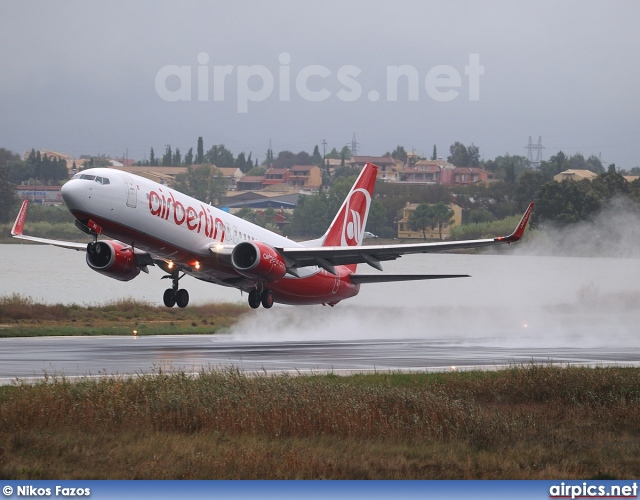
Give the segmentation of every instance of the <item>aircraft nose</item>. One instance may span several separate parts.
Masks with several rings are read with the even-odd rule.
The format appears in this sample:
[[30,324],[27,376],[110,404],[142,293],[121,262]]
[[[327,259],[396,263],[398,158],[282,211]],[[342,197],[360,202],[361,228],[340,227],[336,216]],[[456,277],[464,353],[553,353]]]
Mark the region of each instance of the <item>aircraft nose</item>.
[[86,186],[87,182],[79,179],[72,179],[63,185],[61,189],[61,195],[68,209],[77,209],[84,200],[85,198]]

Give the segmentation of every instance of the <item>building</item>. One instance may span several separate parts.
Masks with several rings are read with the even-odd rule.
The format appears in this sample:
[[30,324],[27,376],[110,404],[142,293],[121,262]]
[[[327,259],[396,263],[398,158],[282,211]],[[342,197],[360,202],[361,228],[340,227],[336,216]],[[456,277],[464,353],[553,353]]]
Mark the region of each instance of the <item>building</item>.
[[293,187],[311,191],[316,191],[322,186],[322,171],[320,167],[313,165],[293,165],[290,169],[288,184]]
[[403,168],[400,174],[400,180],[407,182],[414,182],[428,184],[442,184],[448,186],[453,185],[453,172],[456,167],[454,165],[443,160],[420,160],[414,164]]
[[399,175],[403,168],[403,162],[395,159],[389,156],[375,157],[377,156],[353,156],[351,160],[348,163],[349,166],[354,167],[363,168],[366,163],[372,163],[378,166],[378,171],[377,178],[387,181],[400,180]]
[[288,182],[289,176],[289,170],[285,169],[269,168],[265,173],[264,179],[262,185],[265,187],[269,185],[280,184],[284,184]]
[[[419,204],[412,204],[408,203],[403,209],[403,215],[402,219],[398,221],[398,238],[403,239],[423,239],[423,233],[421,230],[417,231],[411,230],[409,223],[409,217],[412,212],[415,211]],[[453,218],[452,216],[453,223],[442,228],[442,238],[447,240],[450,236],[451,228],[462,224],[462,208],[455,204],[451,203],[446,205],[455,212]],[[439,227],[427,228],[426,235],[428,239],[440,239]]]
[[237,190],[242,191],[265,190],[282,192],[295,191],[306,191],[315,192],[322,186],[322,168],[312,165],[297,165],[287,169],[282,169],[270,168],[266,171],[264,176],[245,176],[238,180],[237,185]]
[[249,191],[258,190],[262,189],[265,176],[244,176],[238,180],[236,186],[238,191]]
[[480,168],[472,167],[456,167],[453,171],[453,181],[452,185],[456,185],[456,186],[472,184],[489,180],[490,174],[486,171]]
[[585,180],[585,179],[590,181],[598,177],[598,174],[595,173],[588,170],[568,169],[554,176],[554,181],[561,182],[566,179],[576,181]]
[[20,185],[15,188],[18,198],[30,200],[33,203],[41,205],[62,205],[63,203],[61,192],[61,186],[38,186]]

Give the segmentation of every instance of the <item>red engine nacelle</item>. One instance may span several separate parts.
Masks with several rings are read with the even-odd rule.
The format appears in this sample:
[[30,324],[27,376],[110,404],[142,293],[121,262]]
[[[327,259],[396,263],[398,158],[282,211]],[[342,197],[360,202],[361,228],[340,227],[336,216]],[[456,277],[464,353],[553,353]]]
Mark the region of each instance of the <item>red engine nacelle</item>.
[[136,264],[133,249],[125,246],[118,242],[105,240],[94,243],[90,243],[87,248],[86,257],[86,261],[90,268],[97,272],[112,278],[122,281],[128,281],[133,279],[140,273],[140,269]]
[[281,278],[286,274],[287,270],[285,262],[281,255],[274,249],[268,245],[258,242],[242,242],[235,246],[231,256],[232,264],[236,271],[244,276],[254,279],[261,279],[268,282],[274,282]]

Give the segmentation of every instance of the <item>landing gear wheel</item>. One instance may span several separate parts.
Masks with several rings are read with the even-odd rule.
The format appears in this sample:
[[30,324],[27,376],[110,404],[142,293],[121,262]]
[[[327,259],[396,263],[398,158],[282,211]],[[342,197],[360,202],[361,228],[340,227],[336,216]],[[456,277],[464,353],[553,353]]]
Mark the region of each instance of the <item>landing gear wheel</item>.
[[274,302],[273,292],[270,290],[264,290],[262,294],[262,303],[263,307],[268,309],[272,307]]
[[176,292],[175,297],[175,301],[178,306],[178,307],[183,308],[187,306],[189,302],[189,295],[187,290],[185,289],[181,289]]
[[254,309],[256,309],[260,306],[261,302],[260,297],[258,290],[254,289],[249,292],[248,301],[250,307]]
[[170,308],[173,307],[176,303],[176,294],[173,289],[166,289],[163,296],[163,301],[165,306]]

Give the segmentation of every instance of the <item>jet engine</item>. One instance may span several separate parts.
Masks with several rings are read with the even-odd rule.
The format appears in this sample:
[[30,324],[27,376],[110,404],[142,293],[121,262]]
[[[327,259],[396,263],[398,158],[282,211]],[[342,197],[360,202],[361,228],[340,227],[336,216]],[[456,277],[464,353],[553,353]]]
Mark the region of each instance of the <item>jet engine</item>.
[[273,282],[283,277],[287,271],[287,267],[283,258],[275,249],[261,242],[242,242],[235,246],[232,252],[231,258],[232,264],[235,270],[242,275],[252,279],[260,279],[269,282]]
[[122,281],[128,281],[133,279],[139,274],[141,269],[137,265],[133,249],[118,242],[114,241],[104,240],[88,244],[86,254],[86,261],[90,268],[97,272],[112,278]]

